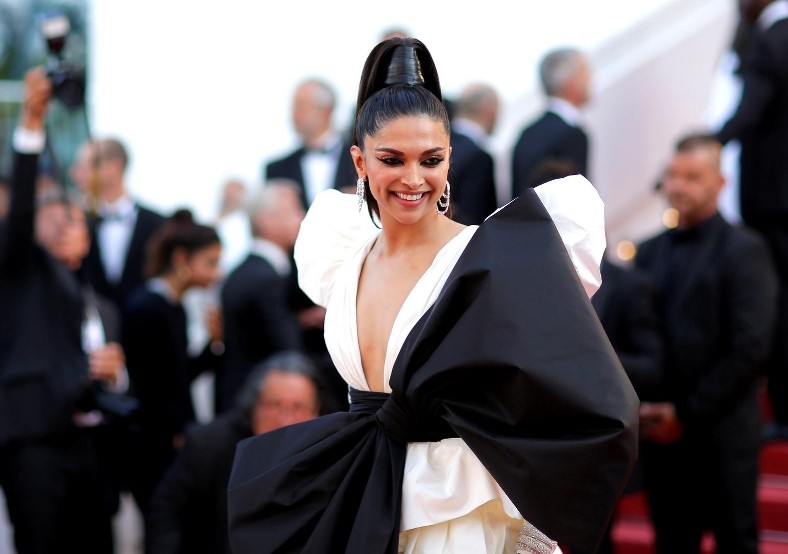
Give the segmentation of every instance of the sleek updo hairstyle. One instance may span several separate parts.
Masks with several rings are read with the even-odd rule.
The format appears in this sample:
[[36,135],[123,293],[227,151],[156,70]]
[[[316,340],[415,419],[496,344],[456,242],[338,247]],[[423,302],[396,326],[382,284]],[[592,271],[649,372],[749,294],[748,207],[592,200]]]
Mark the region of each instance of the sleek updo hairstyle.
[[186,209],[177,209],[151,238],[148,244],[145,268],[145,277],[150,278],[162,276],[172,269],[174,252],[180,249],[184,251],[189,255],[209,247],[220,244],[220,239],[216,230],[212,227],[196,223],[191,212]]
[[[449,115],[443,100],[437,71],[431,55],[424,44],[419,39],[395,37],[383,41],[374,47],[367,58],[361,76],[357,101],[353,140],[353,144],[364,150],[364,142],[367,137],[375,136],[380,129],[389,122],[402,116],[427,116],[439,121],[448,135],[450,131]],[[368,180],[365,180],[365,193],[370,217],[379,218],[379,209],[376,201],[370,192]]]

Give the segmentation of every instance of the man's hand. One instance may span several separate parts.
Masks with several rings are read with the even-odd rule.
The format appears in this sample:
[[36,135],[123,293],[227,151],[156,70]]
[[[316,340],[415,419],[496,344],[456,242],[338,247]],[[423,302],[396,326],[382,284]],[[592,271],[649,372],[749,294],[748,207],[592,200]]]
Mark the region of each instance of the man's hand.
[[91,352],[89,358],[89,372],[91,379],[105,381],[114,385],[117,381],[120,374],[125,365],[125,356],[122,347],[117,343],[110,343]]
[[21,127],[30,130],[43,131],[45,126],[46,113],[51,95],[52,89],[51,82],[44,67],[38,66],[27,71],[24,80],[24,87],[25,95],[20,120]]
[[645,402],[641,404],[640,413],[640,435],[642,439],[659,444],[667,444],[675,442],[680,438],[683,433],[683,427],[676,414],[675,405],[669,402],[663,402],[653,403]]

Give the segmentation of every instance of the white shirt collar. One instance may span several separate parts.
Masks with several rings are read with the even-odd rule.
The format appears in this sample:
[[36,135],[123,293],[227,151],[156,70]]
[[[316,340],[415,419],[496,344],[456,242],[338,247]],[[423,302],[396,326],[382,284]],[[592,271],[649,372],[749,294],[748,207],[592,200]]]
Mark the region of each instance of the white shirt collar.
[[467,136],[479,145],[486,148],[488,143],[488,138],[487,134],[482,126],[476,122],[462,117],[456,117],[451,124],[453,129]]
[[177,299],[175,293],[168,283],[162,278],[157,277],[147,280],[147,287],[150,291],[158,294],[173,305],[179,305],[180,303]]
[[99,203],[98,212],[102,217],[113,216],[127,217],[134,213],[135,208],[135,204],[129,196],[124,195],[113,202],[109,203],[102,201]]
[[764,30],[768,29],[777,22],[788,17],[788,0],[776,0],[769,4],[762,12],[757,21],[757,25],[760,30]]
[[312,150],[305,145],[304,146],[309,153],[320,153],[324,154],[333,153],[333,150],[337,148],[341,145],[341,138],[338,133],[331,129],[330,129],[316,140]]
[[272,242],[261,238],[255,238],[252,247],[252,253],[261,257],[268,261],[279,275],[286,278],[290,273],[291,269],[291,262],[289,257],[285,251],[280,247]]
[[575,105],[564,99],[551,96],[548,101],[548,110],[553,112],[570,125],[579,126],[583,123],[583,117],[581,112]]

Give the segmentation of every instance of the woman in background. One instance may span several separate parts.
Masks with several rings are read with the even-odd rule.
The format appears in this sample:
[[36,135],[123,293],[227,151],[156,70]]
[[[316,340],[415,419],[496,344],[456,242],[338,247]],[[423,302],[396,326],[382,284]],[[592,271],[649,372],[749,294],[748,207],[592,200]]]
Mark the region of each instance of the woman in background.
[[131,295],[125,307],[123,317],[123,343],[132,390],[139,400],[139,427],[130,457],[130,489],[141,510],[145,512],[150,497],[162,474],[172,460],[180,442],[185,425],[195,418],[190,389],[191,381],[204,370],[219,368],[220,354],[214,346],[221,338],[221,324],[218,312],[208,314],[208,327],[212,339],[197,357],[193,357],[189,350],[187,315],[182,304],[183,295],[193,287],[209,287],[219,279],[220,241],[214,228],[194,223],[190,211],[178,210],[150,240],[146,264],[147,282]]

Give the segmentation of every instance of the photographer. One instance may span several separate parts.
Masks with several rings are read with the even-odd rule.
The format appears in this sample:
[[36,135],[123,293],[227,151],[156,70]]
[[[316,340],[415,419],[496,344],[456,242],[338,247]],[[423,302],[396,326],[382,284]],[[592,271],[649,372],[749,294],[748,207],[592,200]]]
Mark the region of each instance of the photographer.
[[113,552],[111,517],[117,507],[117,495],[104,459],[105,451],[103,436],[107,414],[101,412],[95,402],[123,391],[128,384],[122,348],[111,341],[117,333],[117,315],[87,287],[78,270],[90,244],[84,214],[63,195],[36,196],[35,186],[38,170],[38,157],[45,145],[44,123],[53,85],[43,68],[33,68],[25,75],[25,96],[19,123],[14,135],[14,159],[11,208],[5,225],[0,231],[0,484],[4,490],[18,554],[63,552],[104,553]]

